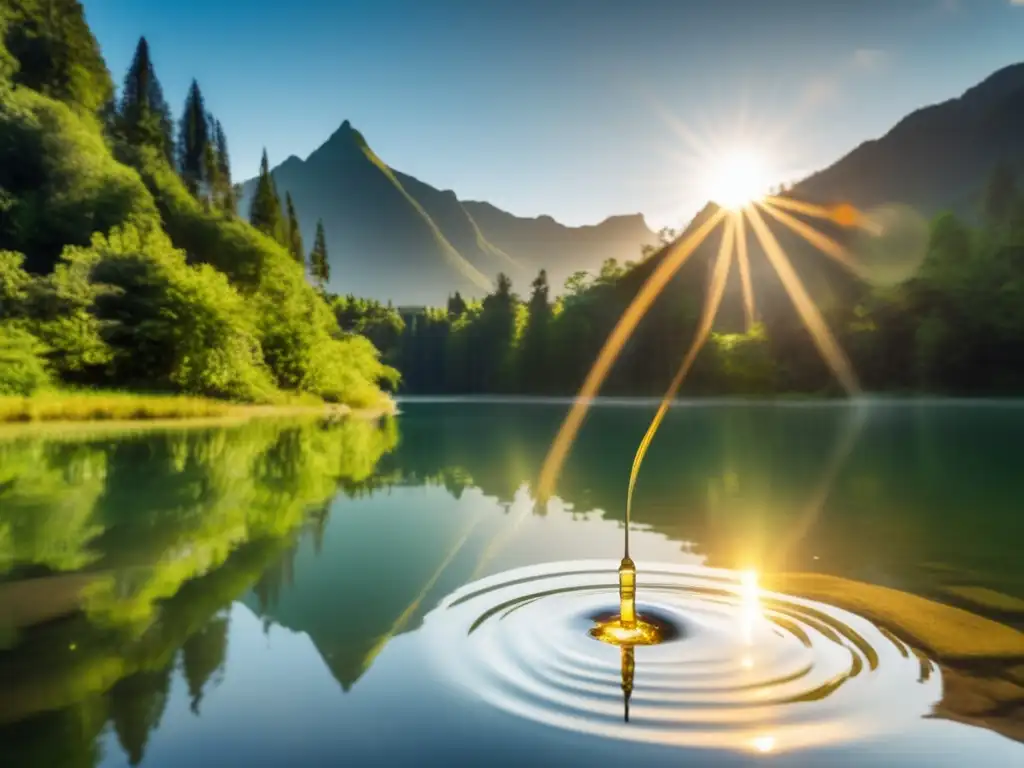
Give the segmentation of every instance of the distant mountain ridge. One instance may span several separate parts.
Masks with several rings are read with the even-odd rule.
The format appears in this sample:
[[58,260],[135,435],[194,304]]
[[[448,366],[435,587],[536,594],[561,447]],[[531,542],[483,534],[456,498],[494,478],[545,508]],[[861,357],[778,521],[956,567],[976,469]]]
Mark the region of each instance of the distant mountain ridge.
[[[578,269],[596,270],[606,258],[637,259],[643,247],[658,240],[640,214],[612,217],[597,225],[570,228],[547,216],[520,218],[485,202],[461,201],[452,190],[440,190],[388,166],[371,148],[362,134],[346,120],[333,135],[304,161],[293,155],[271,171],[280,196],[293,195],[304,240],[311,244],[318,218],[323,220],[331,260],[331,290],[412,305],[443,305],[448,295],[457,290],[467,297],[486,295],[499,272],[507,273],[521,293],[541,268],[546,269],[554,292]],[[255,187],[255,179],[244,183],[238,210],[245,214]]]
[[863,208],[895,202],[911,205],[923,214],[930,215],[945,209],[970,216],[995,165],[1001,160],[1020,167],[1024,159],[1024,62],[999,70],[958,97],[917,110],[904,118],[882,137],[865,142],[830,166],[808,177],[790,191],[794,197],[822,202],[845,201]]
[[[908,206],[927,219],[948,210],[968,220],[977,218],[986,186],[996,166],[1002,162],[1016,169],[1019,178],[1024,179],[1024,62],[1001,69],[956,98],[917,110],[904,118],[880,138],[864,142],[831,165],[795,184],[784,196],[821,205],[851,203],[865,212],[890,203]],[[853,278],[812,246],[765,213],[764,221],[783,247],[814,299],[826,307],[839,294],[850,290]],[[792,312],[791,304],[749,225],[745,231],[759,314],[765,319]],[[667,302],[679,295],[680,285],[701,296],[709,265],[718,250],[719,235],[708,238],[693,254],[675,278],[676,289],[667,292]],[[735,268],[730,274],[718,327],[724,330],[742,329],[741,284]],[[851,244],[854,232],[826,221],[790,214],[842,243]],[[631,284],[637,288],[665,257],[668,247],[653,255],[631,274]],[[678,237],[680,241],[696,230],[718,207],[709,202]]]

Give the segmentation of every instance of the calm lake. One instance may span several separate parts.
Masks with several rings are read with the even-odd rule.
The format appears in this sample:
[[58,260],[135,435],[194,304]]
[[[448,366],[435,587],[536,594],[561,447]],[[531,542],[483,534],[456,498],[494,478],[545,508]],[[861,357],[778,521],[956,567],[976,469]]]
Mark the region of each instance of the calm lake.
[[594,617],[617,607],[615,571],[622,552],[625,493],[634,452],[657,404],[605,401],[593,407],[561,473],[556,496],[539,505],[530,494],[542,461],[568,407],[566,402],[405,401],[396,420],[340,423],[254,421],[244,425],[124,431],[95,427],[0,430],[0,764],[5,766],[572,765],[623,759],[650,765],[1024,766],[1024,654],[968,659],[950,635],[942,659],[915,643],[916,633],[819,600],[751,586],[741,574],[755,571],[767,586],[776,572],[824,574],[888,588],[980,615],[1009,629],[1024,630],[1024,403],[682,403],[671,410],[643,465],[636,491],[630,553],[637,566],[639,608],[673,623],[673,636],[660,645],[626,650],[589,637]]

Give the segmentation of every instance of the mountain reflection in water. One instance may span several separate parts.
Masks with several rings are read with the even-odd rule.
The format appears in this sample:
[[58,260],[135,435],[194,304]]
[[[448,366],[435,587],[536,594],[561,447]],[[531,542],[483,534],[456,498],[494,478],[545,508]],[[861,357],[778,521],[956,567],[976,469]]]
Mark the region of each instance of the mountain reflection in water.
[[[223,760],[241,721],[254,730],[251,762],[273,764],[280,753],[327,759],[343,740],[350,755],[374,756],[361,733],[375,729],[369,701],[392,702],[391,727],[413,745],[428,739],[413,723],[392,721],[404,707],[431,724],[430,692],[398,671],[411,664],[386,651],[392,643],[413,655],[408,639],[444,597],[480,576],[545,561],[616,556],[620,553],[622,501],[633,446],[643,431],[651,408],[599,407],[590,415],[549,504],[535,505],[529,490],[565,405],[406,403],[397,422],[255,422],[233,427],[50,436],[28,432],[0,438],[0,648],[0,750],[18,765],[178,764],[199,758]],[[1024,569],[1018,555],[1024,524],[1015,508],[1022,489],[1011,449],[1024,426],[1024,409],[998,406],[875,406],[807,532],[786,554],[785,571],[820,571],[904,590],[991,616],[1010,626],[1024,627]],[[635,501],[636,531],[631,545],[642,585],[644,560],[728,568],[759,566],[795,524],[852,414],[841,406],[714,406],[672,410],[647,459]],[[286,745],[268,719],[276,697],[302,694],[297,681],[276,676],[278,690],[257,687],[261,673],[244,662],[260,648],[294,647],[304,637],[351,701],[349,722],[330,725],[314,710],[325,694],[301,695],[306,743]],[[1021,740],[1019,721],[1005,717],[994,727],[980,703],[974,721]],[[188,716],[198,723],[218,723],[221,747],[211,734],[191,740]],[[548,735],[543,748],[587,750],[590,744]],[[991,710],[1006,704],[987,687]],[[384,760],[404,761],[398,743]],[[232,701],[232,714],[217,708],[218,698]],[[249,677],[249,698],[233,691]],[[520,727],[501,723],[498,733],[513,734]]]

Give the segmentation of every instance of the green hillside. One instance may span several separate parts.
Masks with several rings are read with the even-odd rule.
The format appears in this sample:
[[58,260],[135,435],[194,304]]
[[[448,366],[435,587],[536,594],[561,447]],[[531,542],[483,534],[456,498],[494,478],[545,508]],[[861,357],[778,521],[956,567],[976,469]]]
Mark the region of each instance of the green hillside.
[[[20,1],[2,29],[0,53],[0,394],[28,394],[42,387],[68,385],[169,391],[271,403],[298,392],[362,407],[380,400],[379,380],[396,377],[365,338],[341,332],[331,309],[283,243],[234,216],[229,179],[219,173],[226,165],[226,139],[203,106],[197,84],[193,89],[202,131],[187,130],[191,93],[177,141],[143,38],[118,99],[77,2],[45,7],[46,25],[41,4]],[[209,137],[197,146],[196,135]]]

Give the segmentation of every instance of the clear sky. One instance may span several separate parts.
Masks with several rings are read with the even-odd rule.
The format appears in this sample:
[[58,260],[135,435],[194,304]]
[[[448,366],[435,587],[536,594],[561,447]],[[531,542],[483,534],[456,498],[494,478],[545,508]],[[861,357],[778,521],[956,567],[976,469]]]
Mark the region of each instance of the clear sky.
[[521,216],[548,214],[570,225],[596,223],[609,215],[642,212],[652,226],[684,223],[708,198],[705,180],[673,120],[721,146],[771,141],[766,153],[773,177],[788,181],[834,161],[865,139],[877,137],[912,109],[955,96],[999,68],[1024,60],[1024,0],[465,0],[84,0],[85,10],[117,83],[122,79],[140,34],[148,37],[159,78],[174,112],[180,112],[190,79],[197,77],[210,108],[227,129],[236,180],[255,176],[263,145],[274,165],[293,154],[305,158],[348,118],[389,165],[466,199],[485,200]]

